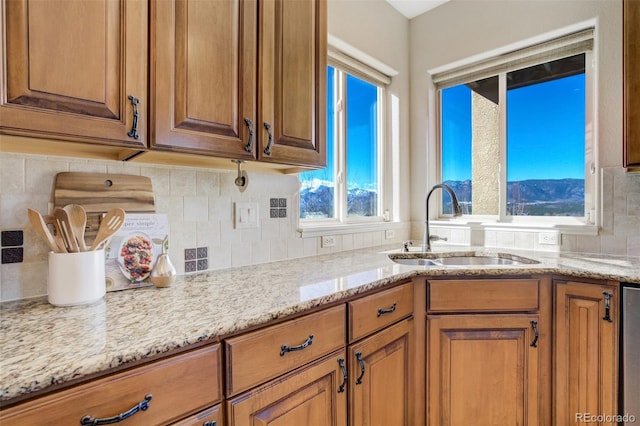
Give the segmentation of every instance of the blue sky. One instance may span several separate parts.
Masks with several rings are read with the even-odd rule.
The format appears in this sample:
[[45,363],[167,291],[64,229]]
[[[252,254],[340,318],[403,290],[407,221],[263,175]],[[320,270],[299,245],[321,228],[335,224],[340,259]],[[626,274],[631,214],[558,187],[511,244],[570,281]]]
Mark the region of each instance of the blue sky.
[[[528,179],[550,179],[573,178],[584,179],[584,145],[585,123],[584,119],[585,99],[585,78],[583,74],[507,91],[507,138],[508,142],[507,159],[507,181],[516,181]],[[443,117],[456,117],[455,122],[443,121],[443,180],[462,180],[471,179],[471,91],[464,84],[443,90]],[[583,111],[576,118],[575,110]]]

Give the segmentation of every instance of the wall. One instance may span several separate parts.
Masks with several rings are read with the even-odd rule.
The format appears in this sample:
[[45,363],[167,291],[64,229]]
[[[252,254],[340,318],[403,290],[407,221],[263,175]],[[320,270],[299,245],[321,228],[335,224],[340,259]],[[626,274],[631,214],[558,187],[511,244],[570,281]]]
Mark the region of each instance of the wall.
[[411,128],[411,182],[425,182],[429,185],[411,185],[411,198],[412,236],[417,239],[421,235],[424,217],[424,201],[428,188],[436,183],[436,147],[435,94],[429,71],[471,57],[480,55],[589,21],[596,24],[594,54],[597,65],[596,88],[595,134],[597,139],[597,180],[601,187],[600,196],[602,203],[600,214],[602,228],[599,235],[563,235],[559,245],[541,247],[537,245],[537,232],[529,230],[490,230],[481,235],[468,229],[443,228],[445,233],[454,233],[454,242],[483,244],[488,246],[533,248],[559,251],[570,250],[615,254],[640,255],[640,175],[626,175],[621,167],[622,163],[622,2],[601,0],[595,1],[502,1],[486,0],[480,1],[452,0],[410,21],[411,93],[410,116]]
[[[0,230],[25,230],[24,262],[0,265],[0,301],[27,298],[46,294],[46,280],[47,258],[46,247],[28,224],[26,213],[27,206],[46,213],[51,200],[55,174],[59,172],[78,171],[143,175],[151,178],[155,192],[157,212],[169,214],[171,226],[171,246],[169,254],[180,274],[184,272],[184,248],[208,247],[210,270],[295,258],[399,242],[408,237],[408,230],[395,228],[395,238],[386,239],[384,229],[368,232],[356,232],[336,235],[336,247],[321,248],[320,237],[301,238],[297,228],[299,183],[296,175],[249,173],[249,187],[241,194],[234,185],[235,172],[209,169],[145,165],[118,162],[0,153]],[[330,0],[328,4],[328,22],[330,34],[398,71],[387,93],[399,98],[400,114],[399,142],[402,146],[400,164],[408,164],[409,127],[407,114],[409,101],[408,21],[383,0],[370,1]],[[237,201],[250,201],[259,203],[260,229],[236,230],[233,226],[233,203]],[[408,220],[408,189],[409,171],[405,166],[400,172],[401,183],[395,197],[403,206],[399,219]],[[288,207],[287,218],[273,219],[269,218],[269,198],[286,198]]]

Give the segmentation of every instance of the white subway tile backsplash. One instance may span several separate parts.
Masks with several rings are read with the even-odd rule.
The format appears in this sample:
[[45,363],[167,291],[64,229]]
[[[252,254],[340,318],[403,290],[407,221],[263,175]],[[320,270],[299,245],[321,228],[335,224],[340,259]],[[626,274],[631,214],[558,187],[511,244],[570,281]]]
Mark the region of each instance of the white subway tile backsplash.
[[[235,171],[55,157],[0,153],[0,229],[25,229],[25,259],[23,263],[1,265],[0,270],[0,301],[39,296],[46,294],[47,248],[27,223],[26,209],[30,207],[47,214],[56,173],[66,171],[133,174],[147,176],[153,183],[157,212],[168,214],[171,226],[169,254],[178,272],[184,273],[184,248],[208,247],[208,269],[212,270],[362,248],[403,241],[410,238],[411,225],[395,230],[395,239],[387,240],[383,231],[335,235],[335,246],[322,248],[320,237],[299,238],[298,227],[299,182],[297,176],[249,172],[249,185],[242,194],[234,184]],[[520,231],[472,230],[449,227],[438,228],[434,233],[447,238],[449,243],[543,250],[577,251],[597,253],[640,255],[640,175],[630,175],[618,168],[604,168],[603,173],[603,224],[600,236],[563,235],[561,245],[540,246],[537,242],[537,233]],[[235,230],[233,220],[233,206],[236,201],[257,202],[259,210],[259,228]],[[269,203],[271,198],[286,200],[286,218],[269,218]],[[413,231],[422,239],[422,221]]]

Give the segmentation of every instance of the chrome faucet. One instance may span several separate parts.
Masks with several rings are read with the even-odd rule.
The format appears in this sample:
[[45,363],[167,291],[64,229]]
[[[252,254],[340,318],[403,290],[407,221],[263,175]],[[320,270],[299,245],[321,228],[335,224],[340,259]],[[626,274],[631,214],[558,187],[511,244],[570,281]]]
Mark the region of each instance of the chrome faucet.
[[431,251],[431,241],[433,240],[442,239],[436,236],[430,236],[429,229],[429,199],[434,190],[439,188],[444,190],[449,193],[452,201],[453,212],[453,216],[462,216],[462,211],[454,191],[451,187],[443,183],[436,185],[432,187],[428,194],[426,198],[426,215],[424,236],[423,243],[423,251]]

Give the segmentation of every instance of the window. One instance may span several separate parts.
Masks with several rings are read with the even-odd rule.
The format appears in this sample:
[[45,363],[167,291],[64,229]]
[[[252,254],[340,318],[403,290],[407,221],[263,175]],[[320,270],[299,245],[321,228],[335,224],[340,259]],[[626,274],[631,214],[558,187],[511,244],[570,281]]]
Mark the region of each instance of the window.
[[327,168],[320,170],[300,173],[300,219],[308,224],[312,221],[328,223],[351,223],[382,220],[382,169],[381,165],[383,149],[382,116],[384,97],[384,84],[357,72],[352,72],[351,68],[331,60],[328,68],[327,129]]
[[[590,223],[595,178],[590,176],[593,147],[590,108],[590,98],[592,29],[505,55],[480,65],[434,77],[439,92],[440,130],[440,178],[454,189],[465,214],[496,217],[503,222],[532,220],[559,223]],[[449,214],[451,210],[449,196],[443,196],[441,214]]]

